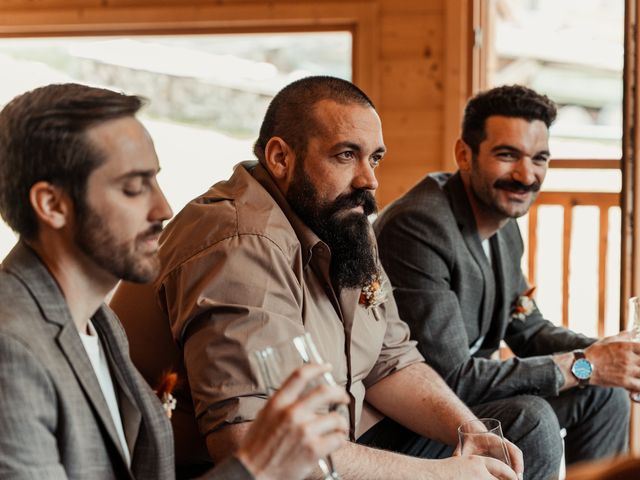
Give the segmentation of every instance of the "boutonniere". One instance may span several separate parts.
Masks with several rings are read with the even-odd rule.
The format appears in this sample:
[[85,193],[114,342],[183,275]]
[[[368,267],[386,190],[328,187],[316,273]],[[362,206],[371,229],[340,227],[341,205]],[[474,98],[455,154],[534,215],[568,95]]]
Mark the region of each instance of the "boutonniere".
[[173,372],[170,372],[164,375],[158,387],[155,391],[161,402],[166,415],[170,420],[174,411],[178,402],[172,393],[177,383],[178,377],[177,373]]
[[521,295],[517,299],[512,308],[511,318],[517,320],[524,321],[528,315],[529,315],[533,312],[535,305],[533,299],[533,294],[536,287],[534,286],[529,289]]
[[373,275],[368,283],[362,287],[359,298],[359,305],[367,309],[372,309],[374,316],[379,321],[377,309],[373,308],[383,303],[387,300],[386,283],[387,283],[385,278],[384,280],[379,272]]

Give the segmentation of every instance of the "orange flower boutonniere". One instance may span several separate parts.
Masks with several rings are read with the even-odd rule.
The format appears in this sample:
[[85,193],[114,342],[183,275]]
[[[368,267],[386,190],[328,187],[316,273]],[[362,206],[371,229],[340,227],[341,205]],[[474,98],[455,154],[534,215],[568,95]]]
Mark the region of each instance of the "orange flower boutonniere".
[[172,393],[178,381],[178,375],[174,372],[170,372],[164,375],[158,387],[155,391],[156,394],[160,399],[163,408],[168,418],[171,419],[173,411],[176,407],[177,401]]
[[[380,273],[376,273],[372,277],[369,283],[362,287],[359,298],[358,304],[368,309],[379,305],[383,303],[387,300],[386,285],[386,280],[382,277]],[[377,310],[373,308],[373,313],[377,320],[379,320]]]
[[511,318],[517,320],[524,321],[528,315],[532,313],[535,307],[535,304],[533,300],[533,294],[536,287],[534,286],[529,289],[520,296],[518,298],[514,304],[512,309]]

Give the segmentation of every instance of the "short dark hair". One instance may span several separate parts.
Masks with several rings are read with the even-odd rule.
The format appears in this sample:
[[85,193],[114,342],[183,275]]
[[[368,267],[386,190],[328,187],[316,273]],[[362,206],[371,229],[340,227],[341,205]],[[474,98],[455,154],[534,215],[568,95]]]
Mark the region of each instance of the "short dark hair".
[[86,182],[91,172],[104,162],[103,154],[87,138],[85,134],[90,127],[105,121],[135,114],[145,102],[141,97],[123,94],[104,89],[71,83],[44,86],[25,93],[11,100],[0,113],[0,213],[8,225],[21,236],[31,240],[38,234],[38,223],[29,199],[30,189],[37,182],[46,181],[64,188],[72,199],[76,213],[80,214],[85,207]]
[[313,107],[318,102],[324,100],[331,100],[340,104],[358,104],[375,109],[373,102],[362,90],[350,82],[339,78],[328,76],[311,76],[293,82],[285,87],[272,99],[267,110],[260,129],[259,136],[254,145],[254,153],[260,161],[264,162],[264,152],[269,139],[275,136],[281,137],[294,151],[296,156],[305,157],[309,133],[315,131],[316,120]]
[[474,154],[478,153],[479,145],[486,138],[485,125],[486,119],[491,116],[500,116],[522,118],[529,121],[540,120],[549,128],[555,119],[557,112],[555,104],[546,95],[542,95],[529,88],[519,85],[501,86],[480,93],[473,97],[466,105],[462,122],[462,139],[471,149]]

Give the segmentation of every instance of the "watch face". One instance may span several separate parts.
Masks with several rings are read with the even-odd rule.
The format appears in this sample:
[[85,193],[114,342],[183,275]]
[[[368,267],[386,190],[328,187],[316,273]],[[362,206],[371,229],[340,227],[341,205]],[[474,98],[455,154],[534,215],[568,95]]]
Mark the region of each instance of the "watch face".
[[592,373],[593,369],[591,363],[587,360],[582,358],[575,361],[572,367],[572,372],[578,379],[583,380],[589,379]]

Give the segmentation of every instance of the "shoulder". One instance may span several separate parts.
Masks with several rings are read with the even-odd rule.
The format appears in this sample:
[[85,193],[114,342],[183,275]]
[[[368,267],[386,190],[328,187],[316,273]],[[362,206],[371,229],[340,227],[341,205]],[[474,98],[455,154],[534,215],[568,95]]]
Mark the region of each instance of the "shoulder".
[[444,173],[429,174],[406,193],[386,207],[380,214],[374,224],[374,228],[379,239],[393,232],[403,231],[416,234],[427,232],[430,237],[442,237],[450,229],[457,229],[457,223],[452,210],[450,200],[445,187],[452,174]]
[[299,249],[299,242],[288,219],[270,194],[251,175],[247,170],[239,166],[229,180],[217,183],[204,194],[188,203],[168,225],[162,235],[160,251],[163,272],[169,272],[189,261],[202,255],[206,255],[207,251],[218,248],[223,249],[232,248],[229,244],[233,241],[235,246],[246,244],[251,248],[257,243],[266,245],[280,251],[288,257],[292,251]]
[[37,303],[26,286],[14,275],[3,270],[0,270],[0,333],[29,341],[40,336],[45,333],[47,329],[42,312]]

